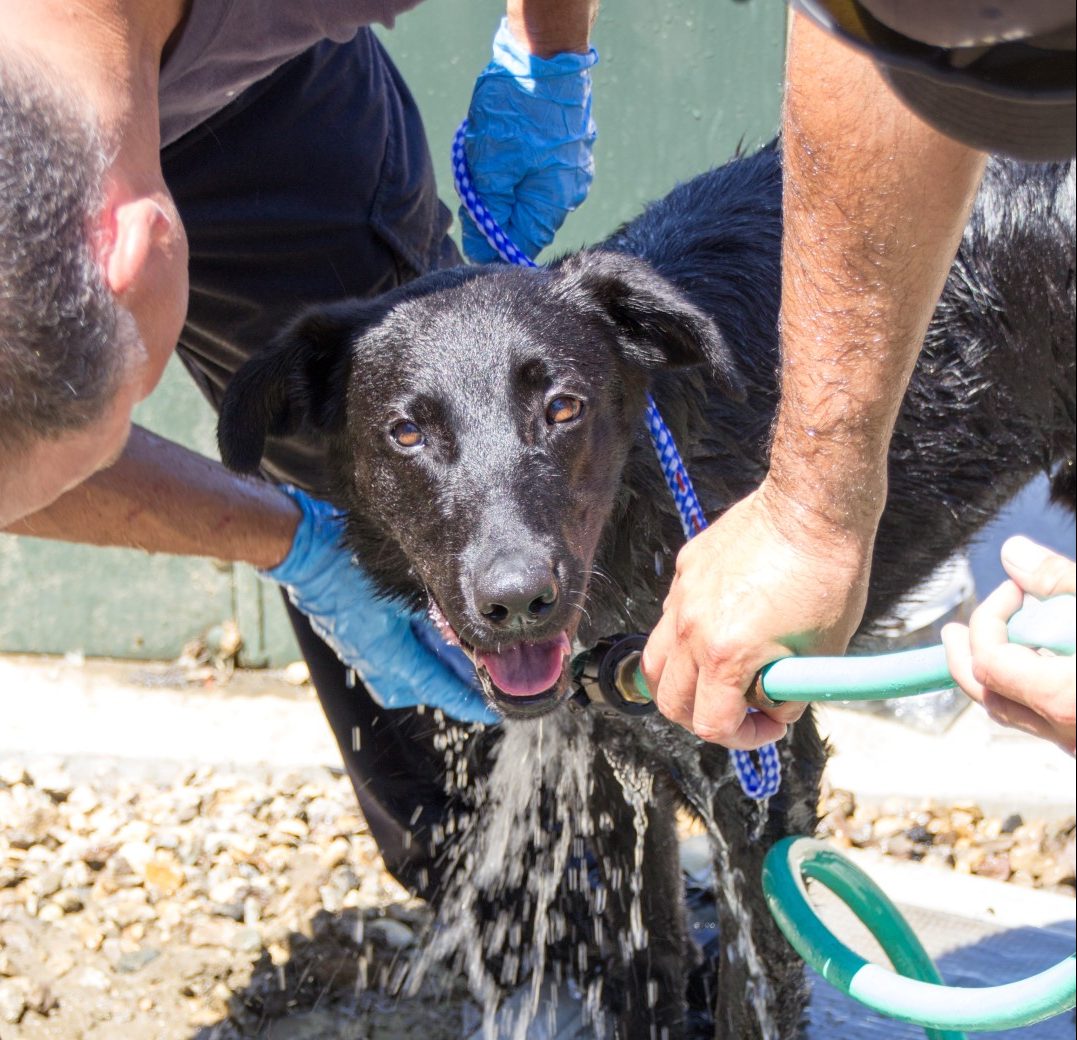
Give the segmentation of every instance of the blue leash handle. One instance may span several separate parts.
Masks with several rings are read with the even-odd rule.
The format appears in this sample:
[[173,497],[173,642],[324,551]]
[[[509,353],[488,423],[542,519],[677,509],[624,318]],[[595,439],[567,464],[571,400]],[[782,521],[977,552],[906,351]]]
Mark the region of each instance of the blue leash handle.
[[462,204],[476,226],[504,262],[514,265],[535,268],[539,266],[512,242],[489,211],[475,190],[465,152],[465,137],[468,126],[468,119],[461,122],[453,138],[451,154],[455,188]]
[[[687,540],[697,534],[707,526],[703,512],[672,435],[661,416],[649,392],[646,399],[646,419],[651,439],[668,487],[673,497]],[[452,144],[452,163],[455,189],[465,210],[490,245],[506,263],[533,268],[538,266],[512,242],[486,207],[475,190],[465,153],[465,136],[468,124],[465,118],[455,133]],[[755,765],[750,752],[731,750],[730,757],[739,782],[746,795],[757,800],[763,800],[777,793],[781,779],[781,762],[775,745],[769,744],[758,749],[759,770]]]

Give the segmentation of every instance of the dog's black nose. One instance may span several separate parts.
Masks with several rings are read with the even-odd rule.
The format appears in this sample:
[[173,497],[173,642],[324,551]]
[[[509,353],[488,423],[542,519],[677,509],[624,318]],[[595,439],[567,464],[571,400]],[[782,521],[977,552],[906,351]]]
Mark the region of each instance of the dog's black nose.
[[509,561],[502,558],[475,577],[474,602],[479,613],[490,623],[503,628],[521,627],[538,623],[552,611],[557,602],[559,594],[557,582],[549,564],[517,558]]

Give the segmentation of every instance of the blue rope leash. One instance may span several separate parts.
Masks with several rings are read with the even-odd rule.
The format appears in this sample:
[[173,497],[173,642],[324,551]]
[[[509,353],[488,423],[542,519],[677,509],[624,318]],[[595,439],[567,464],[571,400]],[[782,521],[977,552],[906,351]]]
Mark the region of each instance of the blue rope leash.
[[472,220],[491,246],[506,263],[533,268],[539,266],[518,248],[506,235],[480,198],[475,190],[465,152],[465,137],[469,121],[465,119],[458,128],[452,142],[452,162],[455,188],[460,199]]
[[[652,396],[648,392],[646,400],[646,418],[649,432],[657,457],[678,512],[686,539],[690,539],[708,526],[703,512],[670,430],[661,416]],[[538,266],[511,241],[483,203],[475,190],[468,166],[464,144],[468,124],[466,118],[457,129],[452,142],[452,162],[455,189],[467,213],[491,246],[506,263],[533,268]],[[750,752],[731,750],[731,758],[739,783],[747,796],[762,801],[778,792],[781,778],[781,764],[775,744],[768,744],[757,750],[760,769],[756,768]]]
[[[670,430],[662,418],[652,397],[647,394],[646,417],[651,440],[666,481],[677,508],[686,539],[690,539],[708,526],[705,517]],[[781,780],[781,763],[775,744],[768,744],[758,749],[759,769],[755,766],[749,751],[731,750],[731,757],[738,780],[745,794],[756,800],[763,800],[777,793]]]

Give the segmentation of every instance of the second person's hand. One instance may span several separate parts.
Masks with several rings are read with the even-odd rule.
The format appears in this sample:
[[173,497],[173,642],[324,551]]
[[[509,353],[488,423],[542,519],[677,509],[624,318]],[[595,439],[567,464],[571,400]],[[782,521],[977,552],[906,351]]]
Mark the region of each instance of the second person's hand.
[[1021,606],[1026,593],[1041,599],[1077,591],[1077,566],[1067,559],[1020,535],[1007,540],[1002,547],[1001,560],[1010,578],[991,593],[974,611],[968,626],[949,624],[941,631],[950,671],[964,693],[980,704],[996,722],[1049,740],[1073,756],[1075,740],[1075,664],[1072,656],[1045,655],[1009,641],[1006,623]]
[[[531,53],[512,35],[506,18],[494,38],[493,59],[477,79],[469,110],[465,148],[476,191],[512,242],[532,259],[552,240],[568,213],[584,201],[593,178],[592,148],[597,134],[591,115],[590,69],[599,59],[593,48],[581,53],[566,51],[545,59]],[[465,211],[461,209],[463,247],[467,256],[475,262],[488,263],[499,258]]]
[[478,687],[474,672],[459,652],[444,644],[425,617],[379,595],[371,580],[342,545],[342,517],[333,507],[298,490],[284,487],[302,513],[289,554],[275,567],[261,573],[284,587],[294,605],[307,616],[316,633],[331,647],[343,663],[355,669],[376,701],[386,708],[395,709],[425,705],[442,710],[457,721],[496,724],[501,719],[488,705]]

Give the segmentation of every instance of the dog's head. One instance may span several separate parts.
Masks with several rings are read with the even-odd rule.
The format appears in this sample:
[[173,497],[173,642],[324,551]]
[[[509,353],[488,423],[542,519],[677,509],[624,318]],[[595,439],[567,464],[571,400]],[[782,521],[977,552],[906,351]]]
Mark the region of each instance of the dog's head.
[[715,324],[639,259],[593,250],[541,271],[494,267],[438,272],[371,302],[352,301],[311,310],[295,321],[269,349],[240,369],[225,395],[220,420],[221,457],[233,469],[250,473],[260,464],[266,438],[305,428],[328,439],[335,472],[337,504],[347,510],[349,544],[386,592],[426,605],[448,638],[458,640],[474,661],[488,696],[505,715],[538,715],[555,705],[568,688],[570,649],[586,605],[593,558],[611,509],[654,369],[704,363],[735,391],[736,376]]

